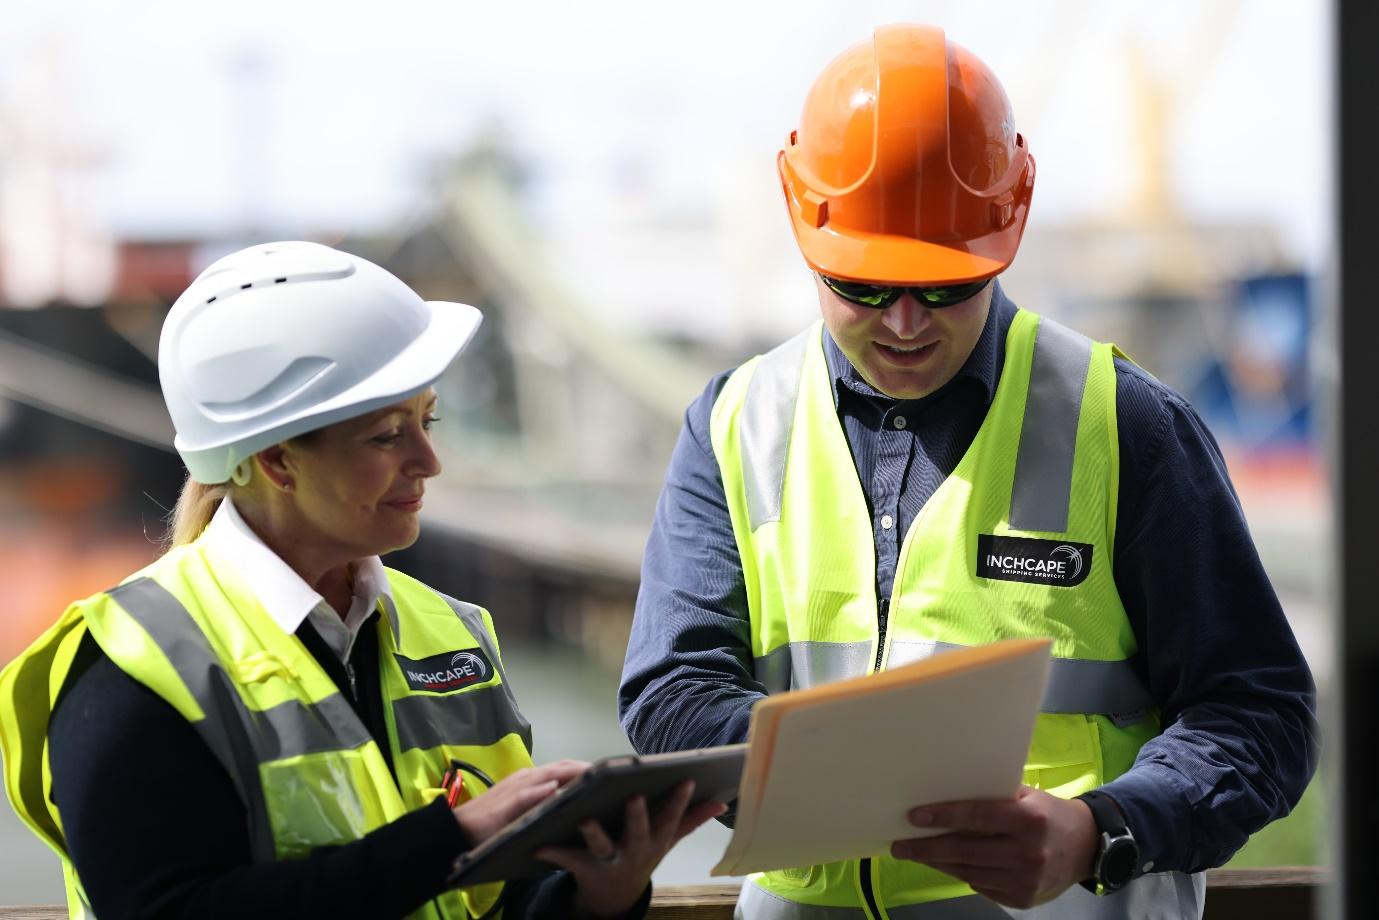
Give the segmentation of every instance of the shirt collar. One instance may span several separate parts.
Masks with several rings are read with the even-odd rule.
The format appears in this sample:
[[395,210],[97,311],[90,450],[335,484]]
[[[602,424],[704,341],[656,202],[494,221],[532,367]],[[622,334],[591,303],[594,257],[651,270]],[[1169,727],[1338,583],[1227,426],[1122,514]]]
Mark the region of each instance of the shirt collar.
[[[255,595],[273,620],[287,633],[294,634],[314,608],[325,604],[324,599],[258,537],[240,515],[229,497],[225,497],[200,539],[225,563],[231,565],[246,582],[253,586]],[[368,600],[370,608],[376,607],[380,599],[387,600],[383,605],[391,619],[394,615],[394,607],[385,571],[378,556],[370,556],[353,561],[354,595]]]
[[[972,352],[952,380],[933,393],[913,402],[922,403],[930,401],[949,390],[959,380],[970,379],[982,386],[984,393],[984,404],[989,405],[994,396],[1004,355],[1005,338],[1016,309],[1015,304],[1005,296],[998,280],[993,280],[992,302],[983,330]],[[826,360],[834,382],[835,409],[843,389],[874,399],[897,401],[872,387],[849,361],[825,327],[824,340]]]

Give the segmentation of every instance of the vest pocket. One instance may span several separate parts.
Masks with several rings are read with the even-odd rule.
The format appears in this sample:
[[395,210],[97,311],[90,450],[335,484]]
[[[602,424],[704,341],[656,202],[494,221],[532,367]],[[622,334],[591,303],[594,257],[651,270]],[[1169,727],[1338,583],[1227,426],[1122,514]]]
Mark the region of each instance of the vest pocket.
[[822,871],[823,866],[809,866],[795,867],[771,871],[764,874],[769,881],[768,887],[778,890],[798,890],[807,888],[817,881]]
[[1086,716],[1079,714],[1060,714],[1040,713],[1037,717],[1034,733],[1023,776],[1025,784],[1063,798],[1068,798],[1096,788],[1103,783],[1102,759],[1099,740],[1095,727]]
[[359,838],[390,820],[389,809],[373,795],[373,780],[357,752],[323,752],[262,764],[259,769],[262,791],[279,859],[303,858],[317,847],[342,844]]

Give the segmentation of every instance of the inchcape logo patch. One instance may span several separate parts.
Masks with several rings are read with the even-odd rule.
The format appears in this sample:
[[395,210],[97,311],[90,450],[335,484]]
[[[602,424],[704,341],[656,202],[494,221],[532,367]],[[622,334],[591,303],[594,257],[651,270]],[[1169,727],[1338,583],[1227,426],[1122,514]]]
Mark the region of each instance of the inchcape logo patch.
[[1093,545],[1043,539],[979,534],[976,574],[980,577],[1062,587],[1076,586],[1086,579],[1092,564]]
[[493,676],[493,668],[481,648],[442,653],[420,660],[413,660],[398,654],[394,655],[402,671],[411,690],[442,693],[485,682]]

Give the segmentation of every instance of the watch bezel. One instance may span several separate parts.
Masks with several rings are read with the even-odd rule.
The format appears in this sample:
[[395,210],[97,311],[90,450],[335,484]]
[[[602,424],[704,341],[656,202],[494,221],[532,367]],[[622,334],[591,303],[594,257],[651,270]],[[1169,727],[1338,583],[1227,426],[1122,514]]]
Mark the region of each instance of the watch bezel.
[[[1099,889],[1107,893],[1118,891],[1130,882],[1134,877],[1139,855],[1138,845],[1127,829],[1123,829],[1115,835],[1104,831],[1100,833],[1100,843],[1093,867],[1093,877]],[[1109,865],[1113,860],[1117,862],[1123,861],[1124,868],[1117,872],[1115,878],[1108,877],[1107,872],[1108,868],[1114,871],[1121,868],[1115,865]]]
[[[1084,802],[1091,812],[1097,833],[1097,848],[1092,861],[1092,875],[1079,883],[1090,892],[1101,895],[1120,890],[1136,877],[1140,858],[1139,847],[1117,803],[1109,795],[1093,790],[1074,797]],[[1123,853],[1127,857],[1128,871],[1120,870],[1119,865],[1108,867],[1116,871],[1117,878],[1105,878],[1109,862],[1121,863]]]

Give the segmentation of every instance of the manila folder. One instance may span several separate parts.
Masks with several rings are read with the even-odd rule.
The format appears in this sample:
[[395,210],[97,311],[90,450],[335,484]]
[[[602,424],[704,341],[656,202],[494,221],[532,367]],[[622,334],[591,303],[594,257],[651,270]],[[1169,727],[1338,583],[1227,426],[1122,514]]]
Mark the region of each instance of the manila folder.
[[950,800],[1012,798],[1017,793],[1050,663],[1050,640],[1005,640],[988,645],[944,652],[923,660],[874,674],[769,697],[754,708],[733,836],[713,875],[744,875],[750,872],[798,867],[888,853],[890,842],[943,832],[910,825],[906,813],[915,806]]

